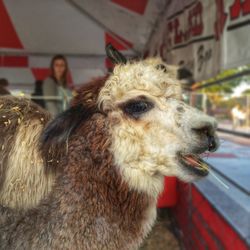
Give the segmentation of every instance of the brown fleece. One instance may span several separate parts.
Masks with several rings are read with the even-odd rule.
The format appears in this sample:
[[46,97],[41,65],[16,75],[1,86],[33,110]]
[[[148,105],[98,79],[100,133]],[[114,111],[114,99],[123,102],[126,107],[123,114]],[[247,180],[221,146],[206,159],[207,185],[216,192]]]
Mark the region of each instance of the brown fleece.
[[8,166],[8,162],[9,154],[13,145],[14,140],[19,127],[21,125],[29,120],[35,119],[40,120],[41,123],[45,125],[48,121],[50,119],[50,115],[44,110],[34,103],[27,99],[22,98],[18,98],[10,96],[4,96],[0,98],[0,157],[0,190],[4,183],[6,170]]
[[[55,182],[50,193],[41,202],[36,208],[23,211],[14,210],[0,206],[0,249],[73,249],[93,250],[138,249],[143,239],[150,229],[146,224],[150,219],[147,212],[155,209],[155,198],[149,196],[145,193],[132,190],[123,179],[119,171],[120,168],[114,165],[112,152],[110,152],[112,127],[116,121],[110,120],[107,115],[97,110],[96,102],[99,91],[105,80],[99,80],[82,88],[73,101],[71,108],[58,116],[47,125],[41,136],[41,151],[46,163],[47,169],[55,169],[57,173]],[[47,160],[52,156],[57,156],[51,161]],[[34,115],[33,110],[29,117]],[[92,96],[89,100],[90,92]]]
[[29,210],[24,214],[22,214],[2,208],[0,212],[8,217],[0,232],[0,249],[105,249],[109,250],[118,249],[137,249],[145,235],[143,228],[143,223],[147,218],[147,209],[151,206],[155,206],[154,199],[149,197],[145,194],[130,190],[128,186],[122,179],[117,167],[113,165],[113,157],[109,151],[110,145],[110,128],[112,125],[104,115],[95,113],[92,117],[82,123],[71,136],[68,143],[68,154],[63,156],[60,160],[61,164],[55,186],[47,199],[44,200],[41,205],[34,210]]
[[67,153],[68,147],[68,140],[70,136],[79,125],[80,124],[92,116],[94,112],[98,112],[96,103],[100,90],[104,85],[107,77],[102,77],[93,80],[79,88],[76,94],[71,103],[71,108],[64,112],[60,114],[53,120],[49,123],[41,137],[41,139],[43,146],[41,150],[44,159],[48,163],[46,167],[46,171],[56,171],[60,164],[59,160],[61,156]]
[[96,108],[97,99],[100,91],[103,86],[108,78],[108,76],[104,76],[106,77],[102,77],[94,79],[88,83],[86,84],[85,84],[76,91],[76,95],[73,99],[71,103],[71,106],[76,106],[81,104],[85,106],[87,108]]

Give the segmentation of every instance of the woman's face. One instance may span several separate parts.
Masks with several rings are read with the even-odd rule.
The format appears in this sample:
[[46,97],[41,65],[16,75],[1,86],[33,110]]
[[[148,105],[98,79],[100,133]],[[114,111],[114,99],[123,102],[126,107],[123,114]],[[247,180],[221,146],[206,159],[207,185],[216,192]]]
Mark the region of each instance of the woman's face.
[[54,61],[53,69],[54,73],[54,77],[58,80],[60,80],[63,76],[64,73],[66,69],[66,65],[64,60],[60,59],[58,59]]

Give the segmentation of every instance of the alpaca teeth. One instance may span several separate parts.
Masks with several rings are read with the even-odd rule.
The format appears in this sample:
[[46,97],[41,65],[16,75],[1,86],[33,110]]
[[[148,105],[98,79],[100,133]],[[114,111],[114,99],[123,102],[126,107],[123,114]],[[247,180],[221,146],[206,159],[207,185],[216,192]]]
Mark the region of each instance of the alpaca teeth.
[[186,162],[186,163],[195,168],[206,171],[207,169],[208,171],[208,167],[197,155],[193,154],[188,154],[186,155],[181,155]]

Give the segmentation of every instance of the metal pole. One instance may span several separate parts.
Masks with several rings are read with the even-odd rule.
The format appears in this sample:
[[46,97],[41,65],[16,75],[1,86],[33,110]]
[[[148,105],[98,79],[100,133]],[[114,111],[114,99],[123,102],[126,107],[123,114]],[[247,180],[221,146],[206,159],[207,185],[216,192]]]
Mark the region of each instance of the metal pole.
[[202,111],[207,114],[207,95],[204,93],[202,93]]
[[250,117],[250,95],[246,95],[246,115],[247,115],[246,119],[247,131],[250,131],[250,120],[249,122],[250,118],[249,115]]

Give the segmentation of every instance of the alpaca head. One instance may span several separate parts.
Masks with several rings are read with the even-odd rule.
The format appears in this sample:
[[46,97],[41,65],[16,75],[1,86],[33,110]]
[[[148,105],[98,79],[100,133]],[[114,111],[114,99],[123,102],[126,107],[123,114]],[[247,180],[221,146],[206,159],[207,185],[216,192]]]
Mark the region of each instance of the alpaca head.
[[[215,133],[217,124],[214,118],[208,116],[186,104],[182,100],[181,86],[177,78],[177,69],[173,66],[168,65],[158,58],[152,58],[136,62],[124,62],[116,65],[112,74],[107,78],[97,84],[91,84],[83,88],[72,103],[73,107],[62,116],[58,117],[54,133],[48,128],[48,138],[57,134],[60,142],[64,141],[64,135],[68,138],[76,126],[81,123],[81,116],[89,117],[92,113],[99,112],[104,114],[109,124],[110,144],[110,151],[113,155],[114,163],[123,178],[132,189],[142,191],[155,196],[161,191],[163,184],[163,176],[176,176],[185,181],[193,181],[208,174],[208,166],[198,155],[208,150],[213,152],[218,146],[218,139]],[[82,106],[88,109],[87,115],[82,109],[78,106]],[[67,127],[66,133],[59,132]],[[68,118],[66,123],[64,118],[65,114]],[[51,146],[51,141],[47,140]]]
[[109,117],[111,121],[114,121],[111,129],[112,139],[112,150],[116,164],[119,168],[123,176],[133,188],[146,191],[150,193],[158,193],[161,187],[161,182],[162,176],[176,176],[185,181],[193,181],[208,174],[207,166],[198,155],[206,151],[214,151],[218,146],[218,139],[215,133],[217,124],[214,118],[208,116],[186,104],[182,100],[181,86],[177,78],[177,70],[174,66],[166,65],[160,58],[151,58],[144,61],[123,63],[116,66],[113,72],[101,90],[98,97],[98,105]]

